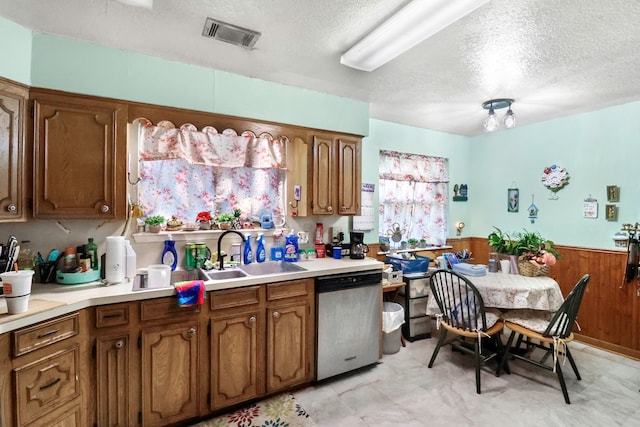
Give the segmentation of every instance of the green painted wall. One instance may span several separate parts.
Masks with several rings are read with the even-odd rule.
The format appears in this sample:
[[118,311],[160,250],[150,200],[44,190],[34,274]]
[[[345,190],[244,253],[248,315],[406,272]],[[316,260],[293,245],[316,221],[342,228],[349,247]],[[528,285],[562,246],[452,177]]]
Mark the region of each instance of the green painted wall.
[[[505,231],[531,230],[540,231],[543,236],[560,244],[599,248],[615,248],[611,236],[620,229],[622,224],[640,222],[640,187],[637,182],[640,147],[638,141],[640,134],[640,103],[636,102],[588,113],[580,114],[476,137],[471,146],[471,174],[474,178],[469,189],[470,196],[469,207],[474,214],[467,224],[472,236],[487,236],[495,225]],[[549,200],[550,192],[541,183],[544,168],[553,164],[566,168],[570,175],[569,184],[557,192],[558,200]],[[605,220],[606,190],[607,185],[620,185],[620,202],[615,204],[619,207],[618,222]],[[520,208],[518,213],[507,213],[507,190],[514,182],[520,190]],[[599,206],[598,217],[594,219],[583,218],[583,201],[590,196],[598,200]],[[534,225],[529,221],[527,209],[532,202],[532,194],[540,211]]]
[[164,105],[203,111],[364,135],[368,135],[368,104],[363,102],[232,74],[224,72],[100,46],[76,40],[35,33],[33,37],[31,85],[35,86],[106,97]]
[[28,85],[30,85],[32,41],[31,31],[19,25],[0,17],[0,57],[2,60],[0,63],[0,75],[8,79]]

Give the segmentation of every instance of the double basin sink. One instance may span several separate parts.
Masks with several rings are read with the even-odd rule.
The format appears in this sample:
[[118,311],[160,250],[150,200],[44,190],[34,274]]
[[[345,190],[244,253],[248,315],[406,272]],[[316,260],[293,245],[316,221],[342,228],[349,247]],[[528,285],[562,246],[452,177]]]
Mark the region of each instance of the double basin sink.
[[[246,264],[231,268],[222,270],[206,270],[202,269],[186,270],[176,270],[171,272],[171,286],[177,282],[193,280],[216,281],[224,281],[252,276],[264,276],[302,271],[306,271],[306,269],[296,264],[281,261],[279,262],[270,262]],[[145,290],[147,288],[143,280],[134,280],[133,291]],[[156,286],[152,289],[159,289]]]

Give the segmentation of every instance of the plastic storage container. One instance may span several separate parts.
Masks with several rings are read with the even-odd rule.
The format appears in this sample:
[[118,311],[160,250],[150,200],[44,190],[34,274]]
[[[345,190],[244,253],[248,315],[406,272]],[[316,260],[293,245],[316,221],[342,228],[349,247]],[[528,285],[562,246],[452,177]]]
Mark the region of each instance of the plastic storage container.
[[392,265],[394,270],[398,270],[403,271],[404,274],[411,273],[427,272],[430,262],[430,258],[425,256],[415,255],[415,259],[407,259],[395,257],[387,256],[386,259],[386,263]]
[[400,304],[386,301],[383,307],[383,354],[393,354],[398,352],[401,347],[401,327],[404,322],[404,309]]

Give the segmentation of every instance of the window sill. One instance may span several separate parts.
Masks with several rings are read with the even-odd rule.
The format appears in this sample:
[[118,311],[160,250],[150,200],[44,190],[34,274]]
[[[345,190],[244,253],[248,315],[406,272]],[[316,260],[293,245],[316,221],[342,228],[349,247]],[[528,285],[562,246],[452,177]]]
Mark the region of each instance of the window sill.
[[[207,240],[210,239],[217,239],[225,230],[195,230],[193,231],[162,231],[159,233],[144,232],[140,233],[133,233],[132,236],[136,243],[145,243],[162,242],[169,239],[168,235],[171,235],[172,240],[186,242]],[[257,233],[263,233],[265,234],[274,229],[251,228],[253,229],[245,229],[235,230],[243,234],[248,234],[257,235]]]

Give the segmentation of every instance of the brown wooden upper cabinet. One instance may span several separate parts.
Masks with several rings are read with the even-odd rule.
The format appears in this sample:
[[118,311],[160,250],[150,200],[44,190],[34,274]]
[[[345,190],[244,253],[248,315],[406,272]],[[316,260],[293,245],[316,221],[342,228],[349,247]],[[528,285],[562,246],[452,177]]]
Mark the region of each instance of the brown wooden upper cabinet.
[[26,221],[25,203],[26,197],[25,172],[25,135],[24,131],[25,103],[28,96],[28,88],[24,86],[0,79],[0,222]]
[[325,134],[313,136],[313,150],[312,191],[311,210],[313,215],[358,215],[360,211],[361,163],[361,156],[360,149],[362,141],[358,138]]
[[125,219],[126,214],[126,130],[127,110],[125,104],[96,98],[35,89],[30,92],[33,100],[34,132],[34,217],[41,218]]

